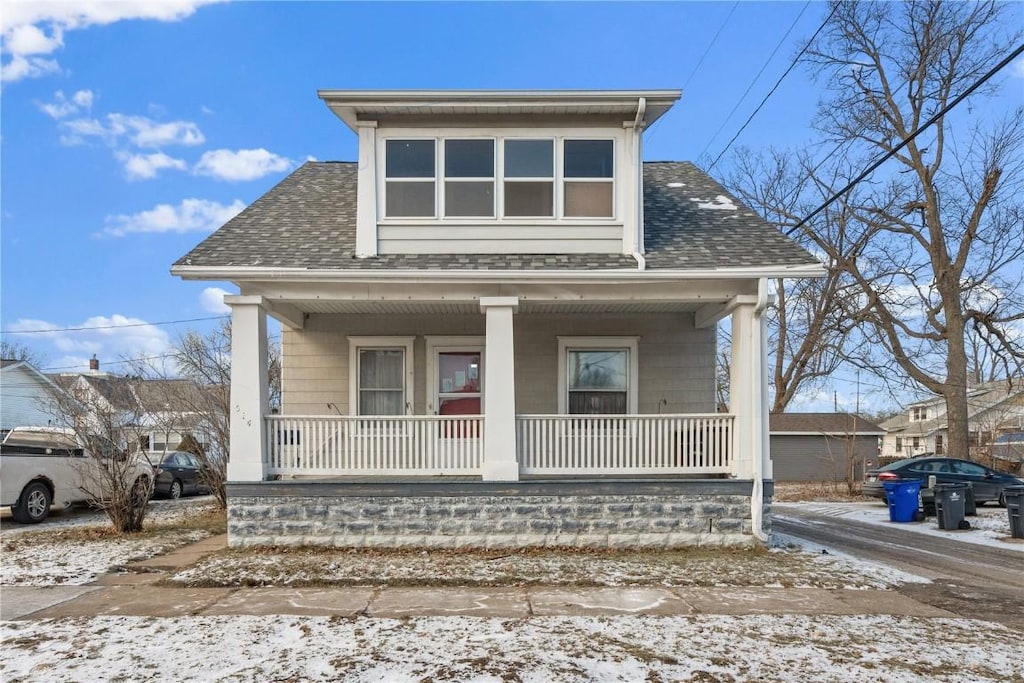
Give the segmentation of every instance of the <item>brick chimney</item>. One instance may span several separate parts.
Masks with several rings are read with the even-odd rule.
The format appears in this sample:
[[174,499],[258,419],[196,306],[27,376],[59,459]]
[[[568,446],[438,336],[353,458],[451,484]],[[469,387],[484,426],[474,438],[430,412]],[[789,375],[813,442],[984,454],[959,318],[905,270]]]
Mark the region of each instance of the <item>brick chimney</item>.
[[94,353],[94,355],[89,361],[89,370],[92,372],[99,372],[99,361]]

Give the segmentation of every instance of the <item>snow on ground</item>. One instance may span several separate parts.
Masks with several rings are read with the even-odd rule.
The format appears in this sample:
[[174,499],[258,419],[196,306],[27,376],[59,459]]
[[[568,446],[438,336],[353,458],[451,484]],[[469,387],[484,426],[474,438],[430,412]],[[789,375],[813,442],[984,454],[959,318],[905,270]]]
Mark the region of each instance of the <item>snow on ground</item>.
[[[826,566],[837,565],[853,572],[859,572],[889,586],[908,583],[932,583],[931,579],[906,572],[885,564],[874,562],[838,551],[830,547],[821,546],[810,541],[775,532],[772,536],[773,549],[793,550],[798,549],[811,554],[814,562]],[[854,588],[859,586],[850,585],[845,588]]]
[[208,529],[175,529],[178,522],[187,522],[189,518],[209,514],[212,507],[209,498],[189,501],[169,501],[165,504],[156,503],[146,519],[144,530],[141,534],[116,535],[103,513],[66,514],[38,525],[11,525],[0,530],[0,586],[16,586],[81,585],[92,582],[99,576],[131,562],[149,558],[208,537],[212,534]]
[[533,617],[525,619],[426,617],[399,620],[366,618],[345,619],[284,616],[185,617],[169,619],[109,617],[0,624],[0,678],[11,683],[31,681],[143,680],[152,681],[473,681],[843,681],[1022,681],[1024,652],[1020,634],[1000,626],[968,620],[859,616],[758,615],[681,617]]
[[939,530],[935,517],[929,517],[923,522],[896,523],[889,521],[888,507],[877,502],[833,503],[812,502],[814,503],[773,503],[773,512],[779,516],[785,516],[785,510],[790,507],[803,509],[828,516],[837,517],[874,525],[895,526],[908,531],[946,538],[962,542],[996,547],[1024,552],[1024,542],[1011,538],[1008,515],[1005,508],[984,506],[977,508],[977,516],[966,517],[972,528],[968,530]]

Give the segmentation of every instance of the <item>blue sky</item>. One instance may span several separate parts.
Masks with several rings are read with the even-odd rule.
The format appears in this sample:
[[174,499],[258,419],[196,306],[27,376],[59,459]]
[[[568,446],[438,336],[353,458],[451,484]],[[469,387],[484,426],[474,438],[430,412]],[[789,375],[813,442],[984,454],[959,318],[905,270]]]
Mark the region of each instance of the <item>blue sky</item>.
[[[224,312],[216,286],[231,291],[230,284],[184,282],[169,275],[169,265],[246,204],[252,202],[306,159],[349,160],[356,158],[356,137],[316,98],[316,89],[445,88],[685,88],[681,102],[645,135],[647,160],[697,160],[701,154],[718,154],[826,15],[825,3],[457,3],[141,2],[62,4],[5,0],[3,11],[3,75],[0,168],[2,233],[0,327],[5,331],[133,324],[203,318]],[[109,363],[131,354],[158,355],[184,329],[210,326],[213,320],[187,323],[3,336],[44,354],[49,368],[84,367],[92,353]],[[796,145],[807,139],[819,91],[799,67],[789,76],[737,143],[749,146]],[[735,114],[727,116],[789,28],[791,32]],[[698,63],[719,28],[723,31],[698,67]]]

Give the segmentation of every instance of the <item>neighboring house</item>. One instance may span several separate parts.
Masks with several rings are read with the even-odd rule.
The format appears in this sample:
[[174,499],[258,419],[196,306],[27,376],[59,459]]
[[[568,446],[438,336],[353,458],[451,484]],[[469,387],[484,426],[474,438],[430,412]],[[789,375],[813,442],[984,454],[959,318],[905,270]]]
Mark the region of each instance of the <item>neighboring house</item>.
[[[151,460],[177,448],[186,434],[190,435],[205,448],[210,442],[205,415],[193,407],[203,403],[196,398],[201,389],[188,379],[145,379],[113,375],[99,371],[98,363],[93,359],[89,373],[64,373],[53,377],[71,395],[76,397],[83,413],[91,413],[94,420],[99,416],[115,416],[123,436],[138,440],[138,446]],[[108,427],[99,426],[94,429],[102,434],[109,431]]]
[[54,424],[55,408],[53,399],[54,393],[61,391],[52,380],[32,365],[26,361],[5,359],[0,361],[0,432],[6,432],[18,426],[50,426]]
[[823,481],[845,481],[848,475],[854,481],[862,480],[865,469],[877,464],[880,440],[886,434],[884,429],[855,415],[844,413],[784,413],[770,415],[771,450],[775,482]]
[[[230,544],[305,543],[354,546],[574,545],[602,546],[744,544],[764,535],[772,475],[768,444],[764,328],[769,278],[821,276],[822,265],[690,162],[642,162],[642,133],[676,102],[680,91],[319,91],[320,98],[359,138],[359,162],[307,162],[174,264],[171,272],[187,280],[232,281],[241,293],[224,298],[232,310],[231,448],[228,473]],[[280,415],[267,410],[267,314],[282,323],[282,393]],[[729,412],[716,414],[716,326],[731,318],[732,352]]]
[[928,399],[912,404],[901,413],[879,424],[887,432],[882,444],[882,456],[889,458],[905,458],[926,454],[947,455],[953,457],[977,457],[988,455],[989,446],[1002,434],[1024,431],[1024,378],[1017,378],[1011,381],[1003,380],[980,384],[969,389],[967,395],[971,453],[967,454],[949,453],[947,448],[948,438],[945,400],[939,397]]

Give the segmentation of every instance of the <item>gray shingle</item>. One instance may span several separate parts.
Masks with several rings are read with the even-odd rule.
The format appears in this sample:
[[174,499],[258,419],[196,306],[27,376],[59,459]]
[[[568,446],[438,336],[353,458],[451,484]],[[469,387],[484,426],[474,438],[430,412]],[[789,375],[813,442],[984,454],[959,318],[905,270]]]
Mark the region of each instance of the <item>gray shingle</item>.
[[[299,268],[334,270],[468,270],[636,270],[633,258],[619,254],[490,254],[388,255],[365,259],[355,258],[357,164],[349,162],[307,162],[176,262],[177,266]],[[697,269],[753,265],[759,266],[816,264],[808,253],[740,204],[707,175],[688,162],[657,162],[644,164],[644,196],[647,266],[651,269]],[[737,210],[702,209],[696,199],[712,201],[721,194],[737,205]]]

